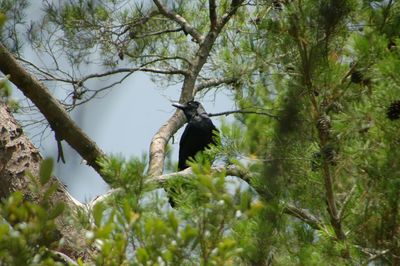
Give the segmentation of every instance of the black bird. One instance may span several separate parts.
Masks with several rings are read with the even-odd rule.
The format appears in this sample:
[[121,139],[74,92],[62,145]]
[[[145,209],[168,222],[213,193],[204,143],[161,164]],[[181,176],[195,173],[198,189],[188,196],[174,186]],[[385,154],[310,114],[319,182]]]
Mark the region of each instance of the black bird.
[[188,123],[186,127],[180,140],[179,158],[178,167],[179,171],[189,167],[186,162],[189,158],[194,158],[197,153],[206,149],[211,144],[216,144],[215,138],[218,131],[216,127],[215,127],[201,103],[192,100],[184,104],[174,103],[173,106],[182,110],[186,117]]

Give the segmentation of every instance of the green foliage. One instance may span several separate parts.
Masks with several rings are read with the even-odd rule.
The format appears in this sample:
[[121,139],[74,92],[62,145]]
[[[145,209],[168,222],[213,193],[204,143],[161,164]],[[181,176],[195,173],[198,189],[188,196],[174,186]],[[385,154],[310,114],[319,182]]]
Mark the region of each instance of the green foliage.
[[5,14],[1,13],[0,14],[0,28],[1,30],[4,25],[6,21],[6,17]]
[[181,203],[177,209],[167,209],[164,201],[154,194],[145,193],[143,185],[139,182],[133,184],[129,178],[141,179],[141,171],[137,171],[133,174],[128,171],[121,170],[121,165],[129,165],[137,163],[137,159],[125,162],[120,159],[110,158],[107,164],[103,162],[104,172],[109,174],[118,173],[119,185],[127,190],[117,195],[106,204],[102,203],[97,204],[92,210],[93,222],[87,224],[88,230],[87,236],[89,241],[99,248],[100,252],[96,260],[96,264],[111,265],[123,265],[127,264],[140,265],[154,264],[159,265],[236,265],[243,250],[238,244],[241,237],[231,230],[234,225],[242,221],[254,218],[263,208],[261,204],[253,199],[254,194],[249,192],[238,189],[234,191],[228,189],[229,183],[233,181],[227,178],[225,173],[213,174],[211,170],[211,165],[207,162],[192,164],[194,174],[183,181],[189,186],[180,195]]
[[[239,77],[231,86],[230,94],[240,109],[271,113],[275,116],[255,114],[236,114],[234,123],[221,122],[221,144],[198,155],[190,164],[194,174],[173,179],[164,184],[179,205],[176,209],[169,208],[165,198],[145,174],[147,161],[143,158],[126,161],[115,156],[100,160],[106,181],[120,192],[104,203],[99,203],[92,209],[91,217],[78,217],[88,231],[86,239],[100,250],[94,262],[101,265],[328,265],[399,264],[400,250],[399,198],[400,184],[399,120],[396,114],[388,118],[388,108],[400,100],[400,6],[399,1],[338,0],[274,1],[254,1],[242,6],[218,37],[197,82],[220,77]],[[91,62],[92,51],[100,51],[102,65],[112,69],[124,61],[133,66],[150,66],[159,69],[187,69],[199,45],[143,0],[129,5],[123,0],[95,1],[71,0],[57,6],[48,3],[45,19],[31,28],[30,35],[33,45],[46,52],[43,40],[56,43],[75,69]],[[168,9],[178,13],[203,35],[209,28],[208,0],[196,1],[166,1]],[[217,162],[234,165],[249,172],[244,188],[230,184],[235,180],[224,172],[214,173],[211,166],[215,156]],[[5,214],[7,225],[0,229],[11,243],[10,225],[14,229],[13,217],[25,220],[42,212],[16,212],[15,216]],[[6,209],[28,209],[18,195],[14,195]],[[227,11],[232,1],[217,1],[217,15]],[[22,247],[22,259],[29,259],[35,249],[30,244]],[[181,82],[181,78],[156,76],[154,80],[161,83]],[[52,169],[42,165],[40,181],[46,184]],[[10,22],[11,1],[2,1],[7,20],[2,29]],[[51,220],[63,211],[59,206],[45,215]],[[51,185],[42,197],[46,203],[56,188]],[[175,170],[168,150],[169,170]],[[58,243],[50,237],[45,242]],[[15,258],[9,255],[6,262]]]
[[[41,191],[41,196],[33,201],[25,199],[21,192],[14,192],[0,203],[0,265],[63,265],[56,262],[52,250],[59,248],[62,242],[61,236],[57,228],[56,220],[63,214],[65,208],[64,203],[52,201],[51,198],[54,194],[57,188],[49,182],[49,179],[41,179],[40,183],[36,181],[38,177],[32,177],[32,182],[31,186],[32,192],[37,191]],[[40,168],[52,169],[52,160],[45,160]],[[45,171],[49,177],[52,171]]]
[[[13,99],[12,98],[12,91],[11,84],[9,81],[9,76],[5,76],[4,78],[0,78],[0,96],[3,101],[6,102],[7,106],[9,107],[11,111],[15,112],[18,110],[19,106],[18,102]],[[1,29],[1,12],[0,14],[0,31]]]
[[139,159],[137,158],[127,161],[119,156],[112,156],[108,157],[99,159],[99,164],[101,165],[104,178],[106,178],[108,183],[113,187],[122,187],[128,190],[132,190],[131,189],[139,191],[143,188],[144,184],[145,170],[147,162],[145,156]]
[[53,165],[54,163],[52,158],[48,158],[44,160],[43,160],[40,166],[39,173],[40,182],[42,185],[46,184],[49,180],[53,171]]

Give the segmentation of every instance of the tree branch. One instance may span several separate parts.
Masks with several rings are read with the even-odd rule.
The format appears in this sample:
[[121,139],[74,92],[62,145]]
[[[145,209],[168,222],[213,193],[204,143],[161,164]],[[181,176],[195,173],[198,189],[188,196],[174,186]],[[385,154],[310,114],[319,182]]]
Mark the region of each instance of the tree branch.
[[[212,173],[220,173],[225,172],[227,176],[234,176],[238,177],[247,182],[251,181],[250,180],[250,173],[245,169],[237,167],[239,166],[233,165],[228,165],[226,166],[217,166],[212,168]],[[193,176],[193,172],[191,168],[190,167],[182,171],[166,174],[161,175],[159,176],[153,177],[147,180],[146,183],[150,184],[155,183],[159,187],[163,187],[163,186],[168,180],[173,178],[180,177],[189,178]]]
[[306,223],[313,228],[317,230],[321,230],[322,227],[323,229],[323,225],[319,218],[316,217],[308,211],[309,210],[299,208],[289,203],[285,203],[283,209],[284,213],[285,213],[297,218]]
[[66,111],[58,101],[51,94],[47,88],[25,70],[2,44],[0,44],[0,58],[2,58],[2,62],[0,65],[0,71],[10,75],[10,81],[16,85],[24,94],[28,98],[34,103],[47,120],[51,127],[60,138],[65,140],[86,160],[88,165],[92,166],[100,174],[100,165],[98,165],[96,160],[105,155],[96,144],[96,143],[89,138],[70,117]]
[[341,218],[339,219],[343,219],[344,213],[347,206],[349,202],[355,191],[356,187],[356,185],[353,185],[353,186],[349,192],[347,194],[344,200],[340,209],[339,208],[338,216]]
[[196,85],[194,93],[197,93],[205,89],[218,86],[224,84],[231,84],[236,82],[240,79],[236,78],[227,78],[223,77],[221,78],[215,78],[204,81],[197,85]]
[[218,23],[216,31],[220,31],[230,19],[236,12],[237,10],[241,5],[244,1],[245,0],[232,0],[229,10],[225,13],[222,16],[219,23]]
[[56,261],[60,261],[64,264],[67,265],[78,266],[78,265],[75,261],[65,254],[58,251],[50,250],[49,251],[52,255]]
[[138,71],[154,73],[161,74],[166,74],[171,75],[175,74],[188,75],[188,72],[184,71],[185,70],[173,69],[162,69],[150,68],[142,67],[139,67],[135,68],[121,68],[101,73],[97,73],[88,75],[78,80],[77,83],[82,83],[90,79],[97,78],[99,78],[108,76],[121,73],[133,73]]
[[197,43],[202,43],[204,38],[186,19],[179,15],[173,12],[169,11],[163,6],[159,0],[153,0],[153,1],[159,10],[161,14],[162,14],[166,17],[169,18],[179,24],[183,29],[183,30],[186,34],[190,34]]
[[149,32],[151,33],[135,36],[135,39],[140,39],[153,36],[161,35],[166,33],[170,33],[182,31],[184,29],[181,27],[179,28],[174,29],[170,29],[154,32]]
[[363,265],[370,265],[371,262],[383,256],[389,252],[391,250],[389,249],[384,249],[386,250],[379,251],[375,251],[375,253],[368,258],[367,261],[362,264]]
[[213,116],[220,116],[225,115],[225,116],[236,113],[247,114],[255,114],[267,116],[275,119],[279,119],[279,116],[275,115],[266,112],[254,111],[238,110],[234,110],[232,111],[228,111],[216,113],[208,113],[208,116],[212,117]]
[[[317,230],[321,230],[323,228],[323,224],[319,218],[309,212],[308,210],[299,208],[292,204],[288,203],[283,203],[283,212],[296,218],[297,218],[306,223],[311,227]],[[187,168],[187,169],[177,172],[155,176],[149,179],[147,179],[145,183],[150,185],[154,185],[159,188],[163,188],[168,181],[168,180],[179,177],[188,178],[193,178],[193,172],[191,167]],[[220,173],[225,172],[226,176],[234,176],[239,178],[246,182],[250,182],[251,176],[247,169],[242,168],[235,165],[228,165],[226,166],[217,166],[212,168],[212,173]],[[89,209],[93,207],[100,202],[104,202],[110,197],[118,193],[124,192],[120,189],[114,189],[101,196],[96,198],[88,204]]]
[[[164,174],[158,176],[154,176],[146,180],[145,183],[147,185],[154,185],[158,188],[163,188],[168,181],[168,180],[179,177],[188,178],[193,178],[193,172],[191,166],[181,171],[172,173]],[[225,172],[227,176],[235,176],[247,182],[250,182],[250,174],[247,169],[241,168],[235,165],[229,165],[225,166],[217,166],[212,168],[212,173],[220,173]],[[98,197],[90,202],[88,205],[89,209],[98,203],[106,201],[110,197],[118,193],[124,192],[121,188],[113,189],[103,195]]]
[[[194,97],[195,93],[195,84],[198,76],[203,67],[206,62],[217,37],[224,26],[228,22],[230,18],[237,10],[243,0],[238,1],[238,3],[232,3],[230,10],[227,15],[223,17],[222,21],[218,24],[216,28],[209,31],[205,37],[199,35],[193,28],[189,28],[189,33],[196,39],[200,45],[199,48],[191,62],[193,63],[188,68],[189,75],[186,75],[183,84],[179,101],[182,102],[186,102]],[[150,158],[148,174],[152,176],[158,176],[162,174],[164,166],[165,152],[165,147],[172,135],[184,124],[185,120],[182,111],[177,110],[174,114],[159,130],[152,139],[150,147]],[[180,23],[183,28],[190,26],[182,17],[173,13],[169,13],[160,3],[158,0],[153,0],[159,9],[161,13]]]
[[217,27],[217,17],[216,8],[216,4],[215,0],[209,0],[209,11],[210,25],[210,29],[211,31],[215,31]]

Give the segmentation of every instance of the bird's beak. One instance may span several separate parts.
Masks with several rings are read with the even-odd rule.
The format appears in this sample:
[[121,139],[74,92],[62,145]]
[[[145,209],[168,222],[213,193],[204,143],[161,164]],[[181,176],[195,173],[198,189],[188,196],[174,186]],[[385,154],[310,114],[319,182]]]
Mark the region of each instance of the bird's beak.
[[182,110],[186,108],[186,105],[178,103],[172,103],[172,107],[173,106],[177,108]]

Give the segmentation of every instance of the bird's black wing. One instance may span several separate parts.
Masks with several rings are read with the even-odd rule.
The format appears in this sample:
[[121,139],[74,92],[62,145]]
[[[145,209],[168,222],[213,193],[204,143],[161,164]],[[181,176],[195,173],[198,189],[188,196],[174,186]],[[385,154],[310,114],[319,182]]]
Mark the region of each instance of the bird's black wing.
[[199,120],[190,121],[186,127],[182,135],[180,142],[178,169],[182,170],[188,167],[186,161],[190,158],[194,158],[197,153],[206,149],[209,144],[215,144],[214,137],[214,132],[216,129],[212,122],[209,118],[203,118]]

